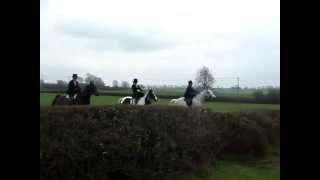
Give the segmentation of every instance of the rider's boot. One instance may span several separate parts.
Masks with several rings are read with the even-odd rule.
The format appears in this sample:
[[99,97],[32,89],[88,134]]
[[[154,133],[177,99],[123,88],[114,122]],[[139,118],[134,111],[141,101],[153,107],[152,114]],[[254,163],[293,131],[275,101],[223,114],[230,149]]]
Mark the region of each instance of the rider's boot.
[[186,103],[188,107],[191,107],[192,103],[192,98],[188,98],[187,100],[186,98]]

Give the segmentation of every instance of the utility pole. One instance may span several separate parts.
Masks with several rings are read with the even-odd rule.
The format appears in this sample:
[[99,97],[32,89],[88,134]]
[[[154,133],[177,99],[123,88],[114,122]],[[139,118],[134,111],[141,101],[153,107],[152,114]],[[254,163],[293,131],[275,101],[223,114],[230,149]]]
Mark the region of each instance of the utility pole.
[[237,93],[239,94],[240,87],[239,83],[240,79],[241,78],[237,77]]
[[237,88],[239,89],[240,88],[239,83],[240,78],[238,76],[237,79]]

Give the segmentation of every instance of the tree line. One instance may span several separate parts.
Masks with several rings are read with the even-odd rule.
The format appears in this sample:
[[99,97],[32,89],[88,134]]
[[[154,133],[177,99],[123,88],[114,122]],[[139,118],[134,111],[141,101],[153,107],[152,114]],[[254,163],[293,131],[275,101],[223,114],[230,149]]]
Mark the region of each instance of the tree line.
[[[87,84],[92,80],[100,90],[112,90],[125,89],[129,90],[130,86],[129,82],[125,81],[120,82],[116,80],[112,80],[112,86],[107,86],[101,78],[97,76],[90,73],[86,73],[85,77],[78,76],[78,80],[81,86]],[[194,86],[198,89],[218,89],[218,87],[214,88],[215,80],[209,68],[205,66],[197,70],[196,76],[194,82]],[[269,102],[271,101],[276,103],[280,103],[280,87],[276,88],[272,87],[263,87],[254,89],[252,96],[258,101],[261,102],[267,101]],[[57,80],[56,84],[45,83],[44,79],[40,79],[40,90],[46,90],[63,91],[67,88],[68,82],[61,80]],[[175,89],[176,90],[183,91],[186,87],[186,85],[176,86],[171,85],[151,86],[149,85],[145,87],[148,88],[167,90],[171,90]],[[231,89],[240,89],[247,90],[248,88],[235,87],[231,87]],[[142,88],[145,88],[142,84],[141,83]],[[188,79],[186,79],[186,84],[187,84]],[[224,87],[220,89],[225,89]]]
[[[213,77],[211,72],[210,72],[209,68],[204,66],[204,67],[198,70],[197,75],[195,79],[195,86],[198,88],[204,89],[208,88],[212,88],[215,81],[214,77]],[[90,73],[86,73],[86,77],[84,78],[80,76],[78,76],[78,79],[77,79],[80,84],[86,83],[87,84],[91,81],[93,81],[96,85],[96,86],[101,88],[106,86],[103,80],[99,77]],[[126,81],[122,81],[120,84],[117,80],[113,80],[112,83],[112,87],[116,87],[115,88],[119,87],[128,88],[130,87],[130,84]],[[59,87],[59,85],[63,86],[67,84],[68,84],[68,82],[61,80],[57,80],[57,83],[56,83]],[[42,87],[45,83],[43,79],[40,79],[40,87]],[[186,83],[188,80],[189,79],[186,79]]]

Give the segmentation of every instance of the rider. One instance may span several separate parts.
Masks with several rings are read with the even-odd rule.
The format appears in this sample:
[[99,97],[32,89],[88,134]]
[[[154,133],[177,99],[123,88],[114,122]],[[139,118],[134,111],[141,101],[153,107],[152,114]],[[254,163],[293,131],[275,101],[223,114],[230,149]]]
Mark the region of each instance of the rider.
[[134,100],[134,102],[136,105],[139,99],[140,98],[144,96],[144,95],[143,91],[139,85],[137,85],[138,81],[138,80],[136,77],[133,81],[133,84],[131,88],[133,93],[132,96]]
[[184,94],[185,100],[187,105],[190,106],[192,105],[192,101],[193,97],[197,95],[198,93],[199,92],[192,87],[193,83],[191,80],[188,82],[188,86]]
[[77,74],[73,74],[72,78],[74,78],[69,82],[68,87],[67,93],[70,99],[74,101],[76,98],[78,94],[79,96],[80,91],[80,87],[79,84],[77,80],[78,76]]

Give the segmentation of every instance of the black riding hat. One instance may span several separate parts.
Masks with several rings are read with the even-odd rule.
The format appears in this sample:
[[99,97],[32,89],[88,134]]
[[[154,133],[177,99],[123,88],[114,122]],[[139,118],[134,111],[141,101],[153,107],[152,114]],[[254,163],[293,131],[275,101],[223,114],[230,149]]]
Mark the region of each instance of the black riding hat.
[[138,79],[136,78],[132,81],[134,82],[138,82]]
[[77,74],[73,74],[74,75],[71,77],[75,78],[73,77],[78,77],[78,75]]
[[189,79],[188,84],[194,83],[190,80]]

